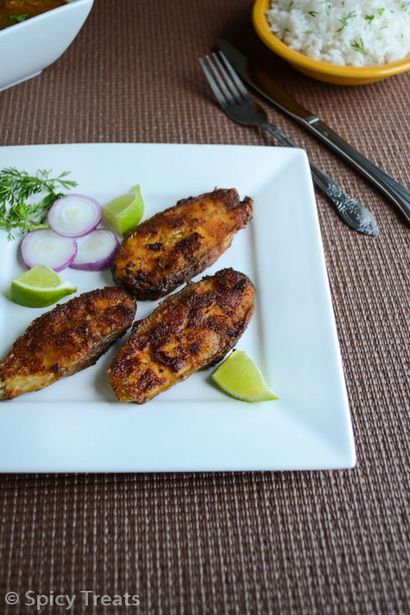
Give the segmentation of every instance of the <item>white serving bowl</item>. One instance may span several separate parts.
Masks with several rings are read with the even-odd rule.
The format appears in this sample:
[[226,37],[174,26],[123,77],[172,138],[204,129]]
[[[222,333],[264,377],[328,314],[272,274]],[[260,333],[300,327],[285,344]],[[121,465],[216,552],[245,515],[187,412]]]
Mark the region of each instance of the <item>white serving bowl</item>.
[[82,27],[93,5],[93,0],[69,0],[68,4],[63,5],[22,22],[11,26],[0,31],[0,91],[38,75],[44,69],[60,57],[70,45]]

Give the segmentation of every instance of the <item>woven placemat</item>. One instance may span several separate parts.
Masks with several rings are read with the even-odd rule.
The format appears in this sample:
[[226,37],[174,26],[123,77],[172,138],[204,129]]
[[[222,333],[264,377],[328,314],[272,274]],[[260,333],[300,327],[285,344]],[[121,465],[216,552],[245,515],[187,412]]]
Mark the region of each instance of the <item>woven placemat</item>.
[[[377,215],[381,234],[376,240],[355,234],[342,224],[324,199],[318,196],[318,208],[358,452],[358,467],[350,472],[162,475],[0,476],[0,613],[35,613],[34,607],[25,607],[25,592],[78,595],[71,614],[136,612],[141,615],[222,614],[334,615],[339,614],[380,615],[410,613],[409,381],[410,315],[409,229],[392,207],[363,181],[287,119],[271,110],[271,118]],[[214,106],[195,62],[222,35],[274,63],[250,31],[250,1],[226,0],[154,2],[98,0],[83,30],[67,53],[40,77],[0,94],[1,144],[84,142],[186,142],[256,144],[265,142],[256,131],[235,126]],[[277,78],[348,140],[401,181],[410,186],[408,101],[410,76],[401,76],[364,88],[333,87],[311,81],[276,60]],[[80,590],[92,590],[97,594],[140,595],[138,607],[110,606],[87,604]],[[20,605],[6,607],[3,596],[8,591],[20,592]],[[51,605],[40,611],[54,615],[68,611]]]

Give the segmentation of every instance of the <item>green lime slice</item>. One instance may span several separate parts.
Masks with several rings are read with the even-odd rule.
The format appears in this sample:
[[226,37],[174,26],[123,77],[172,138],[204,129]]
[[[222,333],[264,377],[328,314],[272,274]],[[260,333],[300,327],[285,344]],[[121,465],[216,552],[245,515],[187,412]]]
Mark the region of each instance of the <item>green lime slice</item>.
[[262,374],[251,358],[244,352],[236,349],[217,369],[211,376],[212,380],[227,394],[237,399],[248,402],[256,402],[279,399],[266,382]]
[[124,236],[136,227],[140,222],[144,213],[144,204],[139,185],[136,185],[134,189],[129,193],[119,196],[107,204],[103,208],[104,218],[107,224],[118,234]]
[[68,282],[63,282],[57,273],[48,267],[42,266],[36,266],[16,278],[11,282],[10,291],[10,299],[14,302],[21,305],[34,308],[50,306],[65,296],[76,292],[77,288]]

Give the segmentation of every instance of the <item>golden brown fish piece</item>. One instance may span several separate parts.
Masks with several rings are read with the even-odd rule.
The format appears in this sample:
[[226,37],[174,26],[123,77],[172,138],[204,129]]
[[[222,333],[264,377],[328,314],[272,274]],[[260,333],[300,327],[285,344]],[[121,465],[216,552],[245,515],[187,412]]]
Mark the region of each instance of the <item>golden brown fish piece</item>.
[[248,196],[241,202],[236,189],[218,189],[209,193],[179,201],[176,205],[157,214],[141,224],[125,238],[115,257],[112,271],[115,282],[131,291],[140,300],[155,299],[164,296],[208,267],[230,246],[236,232],[245,226],[252,216],[252,201]]
[[216,363],[233,347],[246,328],[254,311],[255,288],[247,276],[232,269],[223,269],[213,276],[208,276],[196,283],[190,283],[182,290],[164,300],[149,317],[135,323],[131,334],[108,370],[111,385],[119,401],[144,403],[189,376],[196,371]]
[[108,349],[132,324],[136,310],[135,300],[124,290],[117,288],[105,288],[85,293],[55,308],[35,319],[22,336],[17,339],[8,355],[0,363],[0,400],[13,398],[21,394],[41,389],[61,378],[72,374],[94,364]]

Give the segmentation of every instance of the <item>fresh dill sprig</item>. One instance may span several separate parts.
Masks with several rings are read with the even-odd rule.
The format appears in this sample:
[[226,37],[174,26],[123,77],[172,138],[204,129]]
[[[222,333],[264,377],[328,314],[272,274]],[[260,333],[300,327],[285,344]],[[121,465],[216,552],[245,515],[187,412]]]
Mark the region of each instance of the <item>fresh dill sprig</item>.
[[324,5],[326,14],[328,16],[330,15],[331,7],[332,9],[331,2],[328,0],[321,0],[320,4]]
[[364,19],[368,21],[370,23],[374,20],[375,16],[374,14],[368,14],[370,15],[365,15]]
[[310,10],[309,12],[308,10],[308,14],[312,17],[316,17],[318,14],[318,12],[314,10]]
[[363,40],[360,37],[359,39],[355,39],[351,41],[351,47],[355,50],[363,54],[364,55],[368,55],[368,53],[364,46]]
[[344,29],[348,24],[350,20],[357,16],[357,14],[355,11],[351,11],[338,20],[341,24],[339,28],[335,31],[338,33],[342,32]]
[[[62,189],[69,190],[77,185],[75,181],[66,179],[70,172],[66,171],[55,177],[51,177],[51,170],[41,169],[33,176],[26,171],[21,171],[13,167],[0,169],[0,228],[8,233],[8,240],[13,239],[13,229],[17,229],[23,233],[28,231],[44,222],[48,211],[56,199],[63,195]],[[35,195],[42,195],[41,199],[35,203],[28,200]]]
[[8,19],[13,22],[18,23],[25,21],[26,19],[30,17],[30,14],[28,13],[20,13],[22,14],[8,15]]

